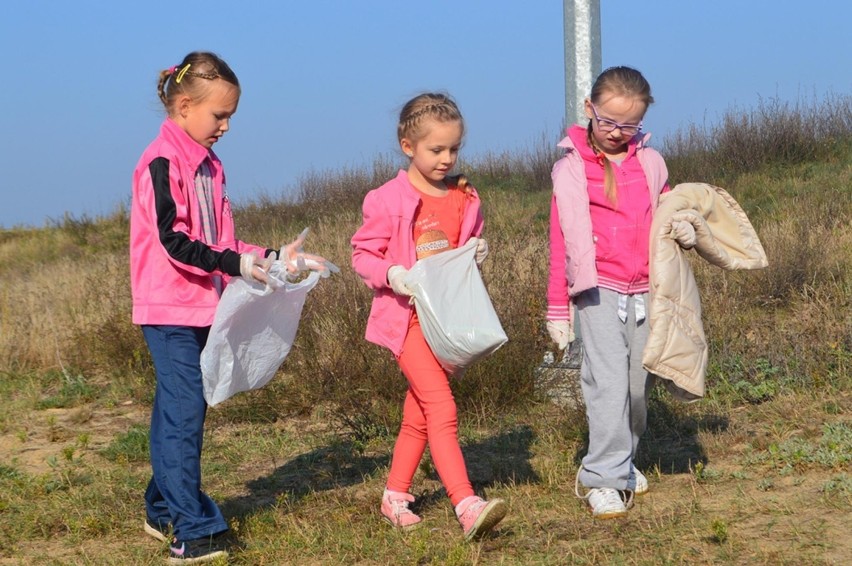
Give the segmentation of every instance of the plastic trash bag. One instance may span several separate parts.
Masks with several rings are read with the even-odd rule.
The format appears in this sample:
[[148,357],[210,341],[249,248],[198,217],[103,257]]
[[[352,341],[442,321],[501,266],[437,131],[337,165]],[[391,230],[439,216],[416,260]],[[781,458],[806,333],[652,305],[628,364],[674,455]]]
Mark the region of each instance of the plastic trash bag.
[[274,261],[270,269],[268,286],[258,282],[248,282],[242,278],[233,278],[226,288],[218,305],[206,345],[201,354],[201,366],[205,398],[210,407],[220,403],[237,393],[260,388],[270,381],[289,353],[294,341],[307,294],[315,287],[321,276],[319,271],[310,271],[306,278],[296,283],[289,282],[280,261]]
[[475,262],[477,239],[472,237],[464,246],[418,260],[409,271],[405,282],[414,293],[414,303],[424,337],[441,365],[448,373],[458,375],[475,361],[492,353],[505,344],[508,340],[493,306]]

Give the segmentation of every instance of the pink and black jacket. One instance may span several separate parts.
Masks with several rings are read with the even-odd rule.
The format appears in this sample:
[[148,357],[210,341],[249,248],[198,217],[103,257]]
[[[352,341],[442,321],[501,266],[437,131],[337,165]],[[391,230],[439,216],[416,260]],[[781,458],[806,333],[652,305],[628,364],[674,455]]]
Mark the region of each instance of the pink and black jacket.
[[[133,173],[132,198],[130,221],[130,265],[133,306],[132,323],[143,325],[174,325],[200,327],[210,326],[220,297],[213,276],[239,276],[240,254],[254,252],[263,257],[273,251],[236,240],[230,203],[225,190],[225,178],[221,162],[214,152],[197,143],[171,119],[165,119],[159,134],[143,153]],[[200,206],[195,191],[195,172],[207,158],[213,183],[214,218],[218,239],[216,245],[203,242]]]

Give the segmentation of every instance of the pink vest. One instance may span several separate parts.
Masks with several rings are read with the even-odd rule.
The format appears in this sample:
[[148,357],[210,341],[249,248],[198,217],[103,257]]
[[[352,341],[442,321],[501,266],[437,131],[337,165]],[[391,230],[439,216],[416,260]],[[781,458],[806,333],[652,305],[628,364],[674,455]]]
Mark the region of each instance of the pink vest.
[[[568,306],[569,297],[598,286],[595,246],[589,209],[589,200],[584,161],[568,135],[557,145],[566,149],[566,155],[555,163],[552,171],[553,189],[550,229],[550,269],[548,287],[548,306]],[[654,149],[646,145],[651,135],[647,134],[637,143],[636,156],[642,166],[649,186],[652,210],[656,207],[660,194],[667,185],[668,172],[662,156]]]

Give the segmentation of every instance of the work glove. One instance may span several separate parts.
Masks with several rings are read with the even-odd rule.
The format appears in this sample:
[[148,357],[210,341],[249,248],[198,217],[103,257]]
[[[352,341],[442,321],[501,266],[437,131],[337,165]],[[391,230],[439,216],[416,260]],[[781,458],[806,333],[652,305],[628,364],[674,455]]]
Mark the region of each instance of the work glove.
[[561,350],[565,349],[570,343],[574,341],[575,337],[572,324],[570,320],[546,320],[546,326],[547,330],[552,340],[558,347]]
[[671,237],[684,249],[690,249],[696,245],[697,241],[694,225],[687,221],[672,221]]
[[388,282],[395,293],[400,296],[411,297],[413,296],[413,291],[405,284],[404,280],[409,271],[400,265],[394,265],[388,269],[387,276]]
[[278,256],[284,266],[289,274],[295,274],[302,271],[312,270],[319,271],[323,278],[329,277],[333,273],[339,273],[339,268],[321,256],[313,254],[306,254],[302,247],[310,229],[306,227],[294,241],[281,247]]
[[276,258],[273,251],[267,258],[261,259],[254,253],[246,253],[240,254],[240,273],[243,278],[248,281],[255,281],[263,283],[267,283],[268,279],[267,274],[270,266]]
[[481,267],[488,254],[489,250],[487,242],[485,239],[480,238],[477,243],[475,255],[475,261],[477,266]]

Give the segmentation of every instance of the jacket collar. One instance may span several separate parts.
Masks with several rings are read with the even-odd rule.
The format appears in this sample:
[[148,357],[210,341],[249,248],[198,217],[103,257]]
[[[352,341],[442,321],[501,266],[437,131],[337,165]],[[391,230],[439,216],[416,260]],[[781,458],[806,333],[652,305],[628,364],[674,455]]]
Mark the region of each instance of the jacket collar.
[[167,118],[163,123],[161,127],[161,136],[179,150],[186,164],[190,167],[191,171],[195,172],[204,160],[209,157],[214,162],[219,161],[214,152],[206,148],[194,140],[175,122],[171,118]]

